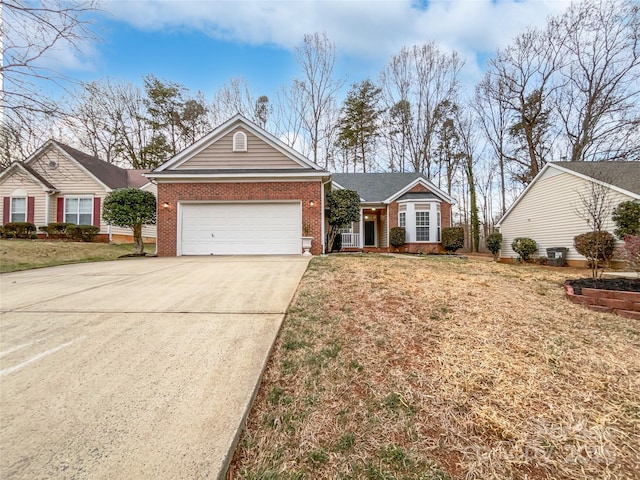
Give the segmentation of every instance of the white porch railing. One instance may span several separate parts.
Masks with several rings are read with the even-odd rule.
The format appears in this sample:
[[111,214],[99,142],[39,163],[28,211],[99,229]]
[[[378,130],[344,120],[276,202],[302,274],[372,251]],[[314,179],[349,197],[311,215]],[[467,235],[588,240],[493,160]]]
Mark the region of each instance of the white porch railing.
[[355,233],[341,233],[342,241],[342,248],[360,248],[359,241],[359,234]]

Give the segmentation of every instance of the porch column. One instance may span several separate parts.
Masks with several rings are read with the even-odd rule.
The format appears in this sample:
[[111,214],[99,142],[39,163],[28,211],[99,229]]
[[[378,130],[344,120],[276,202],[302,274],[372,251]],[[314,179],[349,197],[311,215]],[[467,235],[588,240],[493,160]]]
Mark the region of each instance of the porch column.
[[360,210],[359,232],[359,243],[358,248],[363,248],[364,246],[364,208],[361,207]]

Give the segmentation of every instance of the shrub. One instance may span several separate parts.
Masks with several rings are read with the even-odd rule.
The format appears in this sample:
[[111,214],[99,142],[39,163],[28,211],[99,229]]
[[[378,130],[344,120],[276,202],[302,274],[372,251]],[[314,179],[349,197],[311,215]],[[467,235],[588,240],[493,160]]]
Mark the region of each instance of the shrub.
[[518,254],[520,260],[525,262],[530,260],[532,254],[537,251],[538,248],[536,243],[533,239],[524,237],[518,237],[512,242],[511,246],[512,250]]
[[70,236],[73,240],[80,241],[91,242],[99,232],[99,227],[91,225],[69,225],[66,227],[66,231]]
[[3,230],[3,234],[4,238],[33,238],[36,234],[37,230],[35,225],[30,222],[10,222],[5,224]]
[[55,239],[68,238],[70,233],[66,229],[71,226],[75,226],[75,224],[62,222],[53,222],[47,225],[39,227],[40,230],[46,233],[49,238],[57,238]]
[[495,232],[489,235],[486,239],[486,245],[489,250],[492,254],[495,260],[497,259],[500,250],[502,246],[502,242],[503,238],[501,233]]
[[626,236],[635,236],[640,235],[640,204],[632,201],[627,201],[619,204],[613,211],[612,218],[616,226],[614,233],[618,238],[622,240],[626,238]]
[[403,246],[406,242],[406,231],[404,227],[393,227],[390,231],[390,244],[397,248]]
[[463,227],[447,227],[442,229],[442,244],[444,249],[449,253],[453,253],[458,250],[464,246],[464,231]]
[[625,262],[628,268],[637,272],[640,272],[640,234],[638,235],[627,235],[624,239],[624,243],[617,251],[618,257]]

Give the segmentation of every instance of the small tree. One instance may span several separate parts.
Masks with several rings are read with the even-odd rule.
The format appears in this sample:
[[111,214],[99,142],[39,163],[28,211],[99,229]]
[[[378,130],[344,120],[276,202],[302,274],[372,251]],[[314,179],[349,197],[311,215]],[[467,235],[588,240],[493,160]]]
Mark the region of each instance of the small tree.
[[102,214],[104,221],[110,225],[114,225],[125,228],[132,228],[134,240],[136,247],[135,255],[143,255],[144,251],[144,246],[142,238],[142,226],[156,223],[156,201],[155,197],[151,192],[145,191],[135,188],[125,188],[113,191],[107,195],[104,202]]
[[354,190],[332,190],[327,196],[328,221],[329,229],[326,248],[327,252],[331,252],[335,239],[339,232],[340,228],[347,227],[351,222],[356,222],[360,220],[360,197]]
[[518,254],[521,261],[526,262],[530,259],[531,255],[536,252],[538,248],[536,243],[534,239],[523,237],[518,237],[513,241],[511,246],[512,250]]
[[628,268],[637,272],[640,272],[640,235],[627,235],[624,239],[624,244],[618,248],[617,253],[618,257],[625,262]]
[[588,232],[574,237],[574,246],[577,252],[587,258],[589,266],[592,272],[592,277],[595,281],[598,277],[598,271],[599,267],[603,267],[608,265],[613,256],[615,248],[615,238],[611,233],[604,231]]
[[626,236],[640,235],[640,204],[633,201],[627,201],[619,204],[613,211],[612,218],[616,226],[614,233],[619,239],[624,240]]
[[501,251],[503,237],[501,233],[495,232],[487,236],[486,241],[486,245],[489,250],[492,254],[495,262],[498,258],[498,256],[500,249]]
[[458,250],[464,246],[464,231],[463,227],[447,227],[442,229],[442,245],[445,250],[449,253],[453,253]]

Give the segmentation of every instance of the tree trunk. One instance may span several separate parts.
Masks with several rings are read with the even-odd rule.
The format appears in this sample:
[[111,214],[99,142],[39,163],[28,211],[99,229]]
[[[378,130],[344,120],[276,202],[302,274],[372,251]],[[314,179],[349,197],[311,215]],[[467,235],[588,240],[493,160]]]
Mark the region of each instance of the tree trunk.
[[144,255],[144,246],[142,236],[142,225],[138,224],[133,227],[134,242],[136,247],[135,255]]

